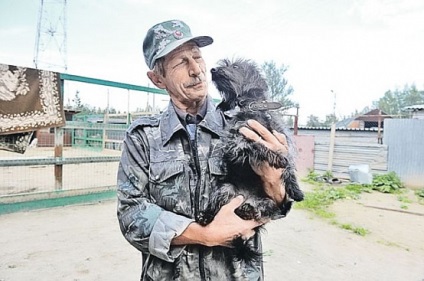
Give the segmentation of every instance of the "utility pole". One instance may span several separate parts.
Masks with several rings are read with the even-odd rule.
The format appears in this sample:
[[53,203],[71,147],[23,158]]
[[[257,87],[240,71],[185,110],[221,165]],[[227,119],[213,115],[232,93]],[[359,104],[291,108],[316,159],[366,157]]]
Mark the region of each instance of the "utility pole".
[[335,119],[336,116],[336,91],[335,93],[332,89],[331,91],[334,95],[333,111],[333,115]]
[[60,71],[67,72],[67,16],[67,0],[40,0],[40,4],[36,38],[34,52],[34,57],[33,61],[36,69],[41,69],[55,71]]

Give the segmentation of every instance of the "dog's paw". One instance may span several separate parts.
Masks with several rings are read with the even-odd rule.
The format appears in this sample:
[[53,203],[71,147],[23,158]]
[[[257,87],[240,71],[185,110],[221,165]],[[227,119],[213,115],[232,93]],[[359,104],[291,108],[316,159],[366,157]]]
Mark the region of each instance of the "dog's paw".
[[251,205],[247,203],[245,203],[239,207],[235,210],[235,213],[241,218],[245,220],[247,220],[258,219],[258,215],[254,207]]
[[209,225],[208,224],[212,221],[214,217],[210,215],[208,215],[205,211],[204,213],[203,211],[199,213],[196,218],[196,222],[203,226]]

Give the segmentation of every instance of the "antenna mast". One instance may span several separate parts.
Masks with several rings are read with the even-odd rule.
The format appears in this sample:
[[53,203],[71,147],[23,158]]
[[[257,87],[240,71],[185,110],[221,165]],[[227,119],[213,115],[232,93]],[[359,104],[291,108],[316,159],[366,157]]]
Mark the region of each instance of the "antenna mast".
[[67,11],[66,5],[68,0],[40,0],[40,5],[35,46],[34,51],[34,58],[33,60],[35,68],[39,69],[67,71],[67,21],[66,17]]

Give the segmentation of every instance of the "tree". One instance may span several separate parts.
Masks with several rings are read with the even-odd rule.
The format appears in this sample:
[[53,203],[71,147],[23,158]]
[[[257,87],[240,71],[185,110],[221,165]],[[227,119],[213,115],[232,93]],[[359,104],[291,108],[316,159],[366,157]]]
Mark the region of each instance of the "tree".
[[404,100],[405,106],[408,106],[420,104],[424,104],[424,91],[419,91],[417,90],[415,85],[412,85],[409,89],[405,89],[408,90],[408,94],[406,95]]
[[292,86],[288,85],[288,81],[283,77],[288,68],[283,64],[278,69],[274,61],[266,61],[261,67],[262,71],[263,71],[269,87],[270,96],[271,100],[280,102],[287,108],[295,107],[295,103],[288,98],[293,92]]
[[82,107],[82,103],[79,93],[78,89],[75,94],[74,99],[72,99],[73,105],[74,103],[74,108],[77,109],[81,109]]
[[322,125],[326,127],[329,127],[333,124],[337,122],[338,122],[338,118],[333,114],[328,114],[330,115],[326,115],[326,118],[323,124]]
[[314,115],[309,115],[307,118],[307,122],[306,126],[309,127],[320,127],[321,125],[321,124],[318,117]]
[[402,91],[398,89],[394,90],[395,91],[390,90],[386,91],[383,97],[377,101],[373,102],[373,106],[381,110],[387,114],[394,115],[401,115],[404,107],[419,104],[424,104],[424,91],[418,91],[415,85],[410,86],[406,85]]
[[286,126],[290,127],[294,127],[294,117],[292,116],[288,116],[287,120],[286,121]]

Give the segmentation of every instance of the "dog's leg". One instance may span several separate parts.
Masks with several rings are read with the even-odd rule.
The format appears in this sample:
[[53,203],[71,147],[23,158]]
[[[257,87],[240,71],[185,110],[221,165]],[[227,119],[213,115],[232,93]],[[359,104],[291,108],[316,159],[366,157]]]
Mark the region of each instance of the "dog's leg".
[[236,197],[235,186],[228,183],[226,183],[221,186],[214,192],[212,193],[208,204],[205,210],[202,211],[196,219],[197,222],[203,226],[209,224],[214,218],[220,209],[232,199]]
[[289,197],[298,202],[303,200],[304,199],[304,195],[299,186],[295,172],[294,168],[290,166],[287,166],[282,176],[285,187],[286,192],[289,196]]

